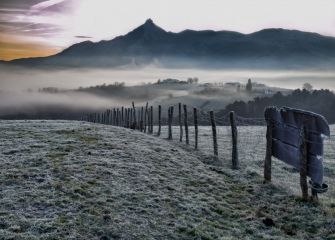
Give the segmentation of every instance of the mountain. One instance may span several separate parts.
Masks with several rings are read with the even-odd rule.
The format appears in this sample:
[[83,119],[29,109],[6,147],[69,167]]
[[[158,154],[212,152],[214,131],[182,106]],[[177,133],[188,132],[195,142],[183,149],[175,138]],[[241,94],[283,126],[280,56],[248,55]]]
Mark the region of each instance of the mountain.
[[125,35],[117,37],[113,40],[96,42],[87,41],[76,44],[53,56],[41,58],[35,58],[14,60],[10,64],[29,66],[78,67],[120,67],[124,66],[133,67],[144,66],[150,64],[154,64],[164,67],[197,67],[212,68],[235,67],[256,67],[263,68],[282,67],[287,68],[302,67],[335,66],[335,38],[313,33],[294,30],[276,29],[266,29],[250,34],[245,34],[229,31],[200,31],[186,30],[178,33],[168,32],[156,25],[150,18],[142,25]]

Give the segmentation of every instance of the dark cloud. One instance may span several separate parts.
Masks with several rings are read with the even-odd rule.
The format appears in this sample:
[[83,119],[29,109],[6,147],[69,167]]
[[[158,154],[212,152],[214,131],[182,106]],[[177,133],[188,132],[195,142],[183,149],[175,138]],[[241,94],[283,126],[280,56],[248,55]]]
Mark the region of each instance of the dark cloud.
[[87,36],[74,36],[77,38],[84,39],[88,39],[93,37]]

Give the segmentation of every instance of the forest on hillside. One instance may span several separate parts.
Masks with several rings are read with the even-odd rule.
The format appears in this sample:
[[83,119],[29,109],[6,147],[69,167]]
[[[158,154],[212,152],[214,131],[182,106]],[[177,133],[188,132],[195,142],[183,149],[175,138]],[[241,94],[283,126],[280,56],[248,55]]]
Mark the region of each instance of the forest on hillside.
[[223,115],[231,111],[233,111],[238,115],[245,117],[254,118],[260,118],[264,116],[264,109],[269,106],[283,107],[284,106],[288,107],[301,109],[314,112],[323,115],[328,121],[331,124],[335,123],[335,94],[331,91],[327,89],[317,90],[310,91],[305,89],[297,89],[288,95],[284,95],[280,92],[278,92],[272,96],[266,97],[257,97],[252,100],[247,102],[243,101],[236,101],[233,103],[227,105],[224,111],[220,111],[219,115]]

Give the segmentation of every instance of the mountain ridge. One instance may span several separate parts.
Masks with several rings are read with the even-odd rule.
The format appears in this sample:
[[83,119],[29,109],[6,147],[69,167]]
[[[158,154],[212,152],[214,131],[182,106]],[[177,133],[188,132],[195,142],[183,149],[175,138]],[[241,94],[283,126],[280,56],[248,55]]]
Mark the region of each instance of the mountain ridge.
[[309,66],[335,65],[335,38],[316,33],[278,28],[270,28],[247,34],[231,31],[225,31],[203,30],[199,31],[187,29],[180,32],[168,32],[157,25],[149,18],[146,22],[128,33],[109,40],[103,40],[98,42],[86,41],[72,45],[61,52],[49,57],[19,59],[9,62],[15,65],[60,67],[102,67],[145,66],[159,61],[162,66],[173,67],[172,65],[202,67],[257,67],[270,67]]

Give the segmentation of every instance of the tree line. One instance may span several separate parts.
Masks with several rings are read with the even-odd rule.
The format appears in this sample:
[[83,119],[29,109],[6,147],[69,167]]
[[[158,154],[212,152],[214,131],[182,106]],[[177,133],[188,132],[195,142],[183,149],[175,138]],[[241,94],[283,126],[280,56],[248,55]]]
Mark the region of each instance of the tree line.
[[317,90],[310,91],[306,89],[297,89],[288,95],[284,95],[280,92],[278,92],[272,96],[266,97],[258,97],[254,98],[254,100],[246,102],[242,101],[236,101],[226,106],[225,110],[219,112],[218,115],[224,115],[231,111],[233,111],[238,115],[245,117],[252,118],[262,118],[264,115],[264,109],[269,106],[283,107],[284,106],[288,107],[301,109],[314,112],[323,115],[327,119],[330,124],[335,123],[335,94],[331,91],[327,89]]

